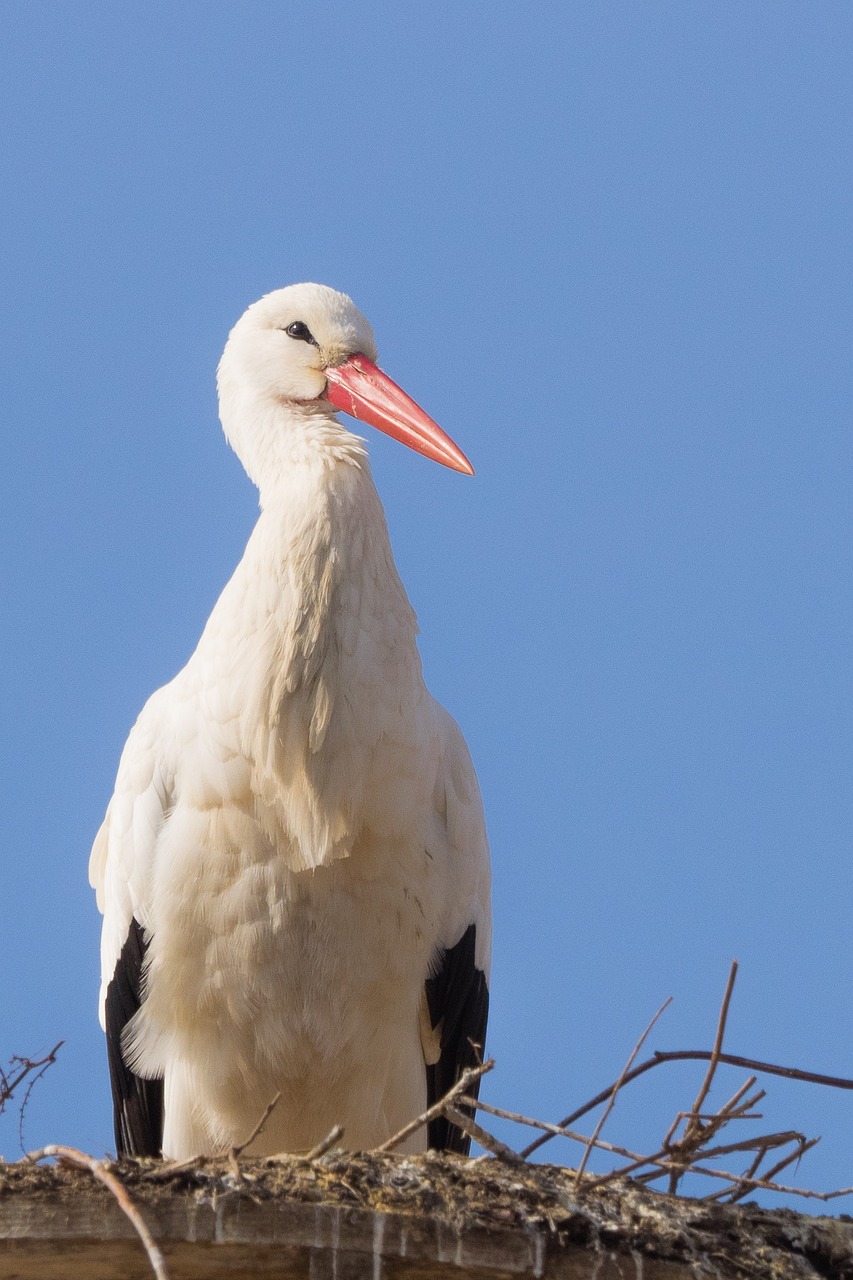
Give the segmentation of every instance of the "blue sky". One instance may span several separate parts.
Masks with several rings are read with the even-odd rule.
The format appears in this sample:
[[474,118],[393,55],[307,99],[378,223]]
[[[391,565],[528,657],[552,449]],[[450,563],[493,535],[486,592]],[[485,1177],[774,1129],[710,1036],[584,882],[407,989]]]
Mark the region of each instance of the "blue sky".
[[[371,432],[369,445],[401,572],[420,617],[427,682],[463,725],[481,778],[493,848],[496,936],[490,1049],[499,1062],[485,1097],[554,1120],[614,1078],[650,1015],[668,994],[675,1002],[649,1043],[656,1048],[709,1047],[730,959],[742,964],[727,1037],[731,1051],[841,1075],[853,1075],[851,881],[851,165],[853,12],[845,2],[451,3],[299,6],[260,3],[103,5],[3,5],[0,347],[4,401],[3,542],[0,1054],[36,1052],[65,1037],[61,1059],[29,1104],[25,1142],[68,1141],[99,1153],[113,1146],[106,1069],[96,1011],[98,919],[85,870],[125,737],[146,697],[185,662],[254,522],[255,494],[217,428],[214,369],[229,328],[250,300],[281,284],[313,278],[350,292],[375,325],[382,365],[454,435],[478,469],[475,480],[453,475]],[[771,1080],[763,1126],[825,1136],[798,1174],[820,1190],[852,1183],[853,1096]],[[699,1085],[698,1069],[660,1068],[621,1099],[604,1136],[651,1149]],[[16,1121],[0,1120],[0,1152],[16,1155]],[[730,1071],[711,1098],[722,1103],[744,1078]]]

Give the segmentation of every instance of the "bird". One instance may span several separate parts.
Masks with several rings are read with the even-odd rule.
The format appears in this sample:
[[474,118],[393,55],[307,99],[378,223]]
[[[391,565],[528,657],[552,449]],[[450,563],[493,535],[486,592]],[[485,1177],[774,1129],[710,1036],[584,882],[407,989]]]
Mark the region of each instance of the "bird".
[[[274,1098],[278,1101],[246,1149],[249,1156],[308,1151],[339,1123],[349,1150],[373,1150],[439,1099],[484,1052],[491,942],[489,849],[478,782],[462,732],[424,684],[415,615],[398,573],[364,442],[337,417],[341,410],[459,473],[474,474],[470,462],[445,432],[379,366],[372,327],[347,294],[306,282],[275,290],[250,306],[230,332],[217,372],[219,415],[226,438],[259,491],[260,514],[238,566],[219,597],[188,663],[143,706],[122,752],[113,793],[92,849],[89,872],[102,916],[100,1018],[106,1034],[117,1155],[187,1159],[243,1145]],[[468,1154],[469,1135],[440,1115],[399,1144],[409,1154],[429,1148]]]

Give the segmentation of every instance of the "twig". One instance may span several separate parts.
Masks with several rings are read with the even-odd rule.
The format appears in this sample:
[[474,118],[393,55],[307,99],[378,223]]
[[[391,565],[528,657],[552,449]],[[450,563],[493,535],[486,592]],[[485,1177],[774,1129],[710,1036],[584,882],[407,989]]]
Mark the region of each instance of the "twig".
[[[628,1158],[629,1164],[589,1182],[589,1189],[596,1189],[645,1167],[652,1166],[650,1171],[639,1176],[645,1182],[668,1176],[677,1180],[687,1172],[720,1179],[729,1184],[725,1189],[706,1198],[737,1200],[753,1188],[825,1201],[853,1193],[853,1187],[822,1193],[785,1186],[774,1181],[777,1174],[812,1148],[817,1140],[809,1140],[794,1130],[707,1147],[708,1140],[733,1120],[759,1118],[751,1109],[766,1095],[763,1089],[749,1095],[756,1082],[755,1077],[749,1077],[716,1113],[705,1113],[698,1109],[677,1115],[660,1151],[644,1156],[601,1140],[599,1128],[588,1138],[563,1125],[557,1126],[468,1097],[461,1097],[460,1103],[507,1120],[540,1129],[549,1137],[561,1136],[584,1144],[587,1153],[596,1147]],[[733,1174],[698,1164],[696,1160],[702,1146],[701,1157],[705,1161],[740,1152],[755,1152],[755,1156],[745,1174]],[[768,1152],[793,1141],[797,1146],[762,1177],[757,1176],[760,1165]],[[690,1140],[672,1144],[672,1136],[681,1120],[696,1122]],[[703,1055],[708,1061],[723,1059],[719,1029],[725,1026],[726,999],[720,1019],[714,1051]],[[704,1088],[697,1097],[699,1108],[707,1095]],[[599,1100],[616,1091],[612,1087]],[[786,1073],[795,1069],[782,1068]],[[652,1063],[660,1060],[657,1054]]]
[[342,1137],[344,1133],[344,1128],[341,1124],[336,1124],[323,1139],[307,1152],[303,1158],[308,1163],[313,1162],[328,1152]]
[[108,1189],[132,1224],[144,1247],[157,1280],[170,1280],[164,1257],[143,1218],[121,1181],[107,1168],[105,1163],[75,1148],[59,1144],[50,1144],[28,1155],[27,1159],[34,1163],[46,1158],[55,1158],[63,1162],[88,1171]]
[[606,1121],[613,1109],[620,1089],[627,1075],[641,1048],[654,1026],[672,1001],[671,995],[665,1001],[653,1016],[634,1047],[613,1089],[606,1107],[593,1131],[578,1167],[575,1180],[575,1190],[579,1190],[583,1176],[590,1154],[595,1146]]
[[268,1105],[248,1137],[241,1143],[230,1148],[228,1153],[230,1157],[236,1160],[256,1139],[262,1131],[267,1121],[283,1095],[279,1091]]
[[36,1060],[16,1056],[12,1058],[10,1063],[21,1063],[21,1068],[18,1074],[10,1081],[4,1072],[0,1069],[0,1113],[4,1106],[12,1097],[16,1088],[31,1072],[40,1069],[45,1070],[55,1062],[58,1051],[64,1044],[64,1040],[60,1040],[44,1058]]
[[[759,1147],[759,1154],[762,1159],[767,1150],[791,1140],[797,1140],[797,1150],[776,1165],[761,1179],[743,1175],[736,1175],[698,1165],[694,1161],[694,1152],[669,1152],[664,1149],[648,1157],[636,1156],[630,1164],[597,1178],[589,1186],[594,1189],[623,1178],[645,1164],[657,1165],[657,1172],[644,1175],[640,1180],[647,1182],[672,1172],[673,1163],[677,1166],[681,1174],[689,1172],[720,1178],[736,1184],[749,1183],[745,1190],[760,1186],[773,1190],[780,1189],[770,1181],[770,1175],[778,1172],[804,1151],[815,1145],[818,1139],[807,1141],[800,1134],[784,1133],[710,1149],[702,1154],[703,1159],[716,1158],[720,1155],[749,1150]],[[844,1191],[825,1193],[807,1193],[795,1188],[785,1188],[784,1192],[792,1194],[812,1195],[818,1198],[829,1198],[848,1193]]]
[[162,1163],[142,1171],[142,1177],[147,1181],[167,1181],[175,1175],[193,1169],[201,1169],[208,1165],[211,1161],[218,1158],[199,1154],[184,1159]]
[[493,1069],[495,1064],[493,1059],[488,1059],[484,1064],[464,1070],[455,1085],[439,1100],[419,1116],[407,1124],[374,1150],[380,1153],[390,1151],[401,1144],[404,1140],[434,1119],[445,1113],[445,1107],[460,1098],[474,1082]]
[[[738,970],[738,960],[733,960],[731,966],[719,1016],[715,1040],[708,1068],[704,1079],[691,1111],[696,1115],[701,1112],[702,1106],[710,1090],[713,1079],[721,1055],[729,1007]],[[700,1125],[700,1121],[688,1121],[686,1139],[691,1133],[691,1125]]]
[[[698,1120],[719,1124],[720,1120],[747,1119],[762,1119],[760,1114],[751,1112],[750,1109],[766,1096],[765,1091],[761,1090],[738,1106],[744,1096],[756,1082],[756,1077],[750,1076],[720,1109],[716,1114],[698,1114]],[[675,1133],[682,1120],[689,1120],[694,1113],[678,1112],[663,1140],[663,1145],[666,1149],[671,1145]]]
[[24,1127],[26,1111],[33,1091],[36,1085],[56,1059],[52,1054],[41,1063],[32,1064],[34,1068],[39,1067],[28,1081],[27,1086],[20,1104],[18,1118],[18,1140],[21,1153],[26,1156],[27,1152],[24,1140]]
[[[715,1113],[699,1113],[696,1118],[707,1123],[723,1120],[727,1123],[737,1119],[756,1120],[764,1118],[762,1113],[740,1108],[728,1114],[722,1111]],[[696,1113],[688,1112],[679,1112],[669,1134],[671,1134],[675,1126],[683,1120],[693,1119]]]
[[[741,1188],[732,1190],[727,1187],[702,1198],[708,1200],[726,1199],[732,1202],[749,1193],[749,1186],[745,1185]],[[760,1148],[756,1153],[753,1160],[748,1168],[742,1176],[745,1184],[749,1183],[756,1174],[766,1154],[766,1148]]]
[[[766,1135],[733,1143],[701,1149],[701,1160],[713,1159],[725,1155],[761,1149],[765,1152],[794,1142],[799,1145],[807,1141],[811,1147],[820,1139],[807,1140],[804,1135],[793,1131],[786,1131],[781,1133]],[[676,1148],[674,1158],[679,1165],[683,1165],[689,1170],[691,1159],[691,1153],[689,1149],[683,1153]]]
[[244,1181],[239,1165],[239,1157],[243,1152],[259,1135],[263,1129],[269,1117],[281,1098],[281,1092],[278,1092],[268,1105],[250,1134],[242,1143],[230,1147],[224,1154],[234,1178],[239,1182]]
[[[721,1156],[749,1150],[757,1150],[759,1159],[753,1161],[747,1176],[755,1175],[768,1150],[795,1141],[800,1148],[805,1139],[802,1135],[790,1132],[710,1147],[709,1143],[732,1119],[745,1117],[761,1098],[762,1091],[751,1097],[747,1096],[756,1081],[751,1076],[715,1114],[704,1116],[702,1108],[709,1094],[722,1052],[729,1009],[739,964],[734,960],[731,966],[721,1006],[714,1043],[707,1070],[691,1110],[686,1113],[679,1113],[664,1140],[664,1147],[669,1150],[669,1194],[676,1195],[681,1177],[695,1167],[700,1152],[705,1161]],[[674,1142],[673,1137],[682,1118],[686,1124],[680,1140]]]
[[[721,1052],[717,1058],[718,1063],[740,1067],[745,1069],[840,1089],[853,1090],[853,1079],[815,1073]],[[664,1063],[680,1061],[710,1061],[713,1052],[706,1050],[685,1050],[681,1051],[657,1051],[648,1059],[625,1075],[620,1087],[632,1082],[650,1070]],[[592,1099],[560,1121],[553,1129],[558,1130],[569,1126],[609,1098],[616,1086],[617,1082],[604,1089]],[[520,1152],[525,1159],[546,1142],[560,1134],[547,1131]]]
[[[471,1097],[463,1097],[460,1101],[479,1110],[483,1110],[495,1116],[545,1131],[555,1137],[564,1137],[585,1146],[590,1142],[590,1138],[573,1130],[558,1126],[500,1108]],[[599,1137],[595,1142],[596,1148],[632,1161],[639,1167],[656,1157],[642,1156],[622,1146],[607,1141]],[[661,1156],[666,1154],[662,1151]]]
[[[703,1198],[708,1199],[724,1199],[729,1203],[735,1203],[750,1191],[760,1165],[770,1149],[777,1144],[773,1143],[759,1146],[755,1158],[747,1171],[741,1177],[743,1184],[732,1189],[726,1189]],[[819,1139],[808,1140],[802,1135],[796,1135],[796,1148],[762,1175],[764,1181],[773,1183],[777,1174],[816,1145]]]
[[662,1148],[651,1156],[635,1156],[629,1164],[593,1179],[588,1185],[588,1189],[596,1190],[611,1182],[625,1177],[648,1164],[654,1165],[660,1169],[662,1175],[671,1171],[671,1161],[666,1148]]
[[515,1151],[474,1121],[471,1117],[467,1115],[451,1104],[445,1104],[443,1114],[467,1134],[493,1155],[510,1163],[522,1163],[521,1158]]
[[[768,1182],[775,1182],[776,1175],[793,1162],[798,1161],[807,1151],[811,1149],[819,1142],[818,1138],[807,1140],[802,1136],[795,1150],[771,1167],[762,1177]],[[734,1203],[742,1198],[751,1188],[747,1185],[742,1187],[736,1187],[729,1196],[729,1202]],[[756,1175],[758,1166],[754,1165],[743,1181],[749,1182],[752,1175]],[[758,1155],[758,1164],[766,1156],[766,1150],[762,1150]],[[835,1194],[845,1194],[841,1192]]]
[[[853,1079],[827,1075],[752,1059],[726,1052],[718,1054],[718,1062],[758,1072],[841,1089],[853,1090]],[[706,1050],[694,1050],[692,1051],[656,1051],[647,1068],[666,1062],[695,1060],[708,1061],[712,1054]]]
[[[756,1076],[750,1076],[720,1109],[720,1113],[726,1113],[732,1117],[747,1118],[749,1107],[756,1105],[766,1096],[766,1092],[762,1089],[750,1099],[744,1102],[742,1108],[738,1109],[738,1105],[746,1093],[758,1082]],[[762,1118],[760,1115],[755,1118]]]
[[[625,1176],[628,1172],[647,1164],[657,1164],[656,1172],[642,1175],[641,1180],[651,1180],[664,1176],[670,1171],[672,1155],[670,1147],[664,1146],[654,1155],[643,1156],[624,1147],[599,1138],[594,1142],[597,1148],[622,1157],[632,1162],[630,1169],[622,1168],[601,1176],[608,1179]],[[556,1137],[563,1137],[584,1145],[590,1143],[590,1138],[575,1131],[504,1109],[471,1097],[463,1097],[460,1102],[501,1118],[545,1131]],[[752,1151],[757,1145],[762,1148],[763,1153],[787,1141],[798,1140],[803,1136],[793,1131],[730,1144],[724,1148],[713,1148],[702,1153],[702,1158],[740,1151]],[[686,1157],[678,1161],[687,1165]]]
[[[688,1168],[692,1157],[729,1119],[724,1109],[706,1122],[700,1118],[704,1102],[709,1093],[722,1051],[729,1008],[738,969],[738,962],[734,959],[731,965],[720,1011],[713,1048],[706,1073],[690,1112],[685,1114],[685,1128],[682,1137],[674,1147],[687,1162]],[[685,1168],[676,1166],[672,1169],[669,1179],[669,1194],[677,1194],[678,1184]],[[672,1137],[672,1128],[666,1138]],[[670,1145],[666,1139],[663,1145]]]
[[709,1177],[721,1179],[737,1184],[748,1182],[745,1191],[758,1189],[771,1191],[778,1194],[794,1195],[803,1198],[825,1201],[853,1194],[853,1186],[827,1192],[819,1192],[778,1183],[765,1178],[752,1178],[745,1180],[742,1175],[734,1175],[721,1170],[715,1170],[696,1165],[691,1171]]
[[775,1165],[764,1175],[768,1180],[774,1179],[777,1173],[794,1161],[800,1159],[802,1155],[815,1146],[820,1140],[818,1137],[807,1141],[802,1135],[798,1150]]
[[[469,1096],[460,1098],[461,1103],[504,1119],[545,1131],[555,1137],[564,1137],[585,1146],[590,1142],[589,1137],[571,1130],[500,1108]],[[599,1149],[631,1159],[641,1158],[627,1149],[599,1138],[594,1144]]]
[[[644,1175],[642,1180],[666,1176],[670,1170],[668,1152],[664,1149],[650,1156],[642,1156],[625,1148],[599,1138],[596,1144],[600,1149],[619,1155],[633,1162],[631,1166],[619,1169],[598,1178],[589,1185],[594,1188],[626,1176],[634,1169],[642,1168],[644,1164],[652,1164],[657,1166],[655,1173]],[[572,1130],[501,1108],[468,1096],[460,1101],[501,1118],[545,1131],[556,1137],[564,1137],[586,1145],[590,1139]],[[772,1184],[765,1179],[747,1177],[748,1185],[745,1190],[760,1189],[827,1200],[853,1193],[853,1187],[830,1192],[805,1192],[801,1189]],[[704,1173],[708,1176],[722,1178],[729,1183],[738,1183],[744,1180],[744,1175],[735,1175],[716,1170],[693,1167],[689,1172]],[[721,1194],[728,1196],[731,1191],[727,1188]]]

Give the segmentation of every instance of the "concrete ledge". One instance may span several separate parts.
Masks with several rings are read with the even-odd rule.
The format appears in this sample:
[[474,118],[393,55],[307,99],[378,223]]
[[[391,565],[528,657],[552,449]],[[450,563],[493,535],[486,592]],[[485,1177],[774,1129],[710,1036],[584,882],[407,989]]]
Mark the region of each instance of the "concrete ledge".
[[[254,1161],[241,1164],[238,1178],[225,1162],[205,1163],[175,1172],[153,1162],[129,1162],[114,1166],[163,1250],[173,1280],[277,1276],[282,1280],[392,1280],[452,1277],[456,1280],[506,1280],[521,1276],[574,1280],[675,1280],[686,1276],[741,1280],[746,1276],[793,1280],[853,1280],[853,1222],[658,1196],[636,1186],[610,1187],[576,1198],[572,1172],[555,1166],[515,1166],[443,1156],[403,1157],[332,1153],[312,1165],[288,1157],[269,1167]],[[113,1197],[87,1173],[63,1167],[0,1165],[0,1279],[22,1280],[149,1280],[153,1272],[135,1232]]]

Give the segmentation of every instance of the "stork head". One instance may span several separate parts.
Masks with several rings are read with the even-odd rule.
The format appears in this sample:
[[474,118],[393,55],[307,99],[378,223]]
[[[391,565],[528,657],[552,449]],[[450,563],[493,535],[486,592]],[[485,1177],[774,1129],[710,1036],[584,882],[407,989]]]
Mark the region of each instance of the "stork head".
[[221,416],[226,433],[255,480],[260,480],[257,453],[262,441],[245,438],[253,432],[252,422],[266,421],[272,409],[278,421],[298,430],[298,424],[333,417],[336,408],[376,427],[428,457],[454,469],[473,475],[473,468],[455,444],[431,418],[376,365],[377,353],[371,325],[348,296],[323,285],[304,283],[273,291],[248,308],[232,330],[218,369]]

